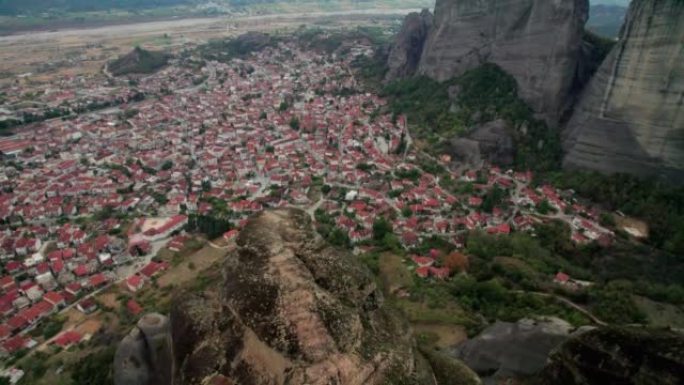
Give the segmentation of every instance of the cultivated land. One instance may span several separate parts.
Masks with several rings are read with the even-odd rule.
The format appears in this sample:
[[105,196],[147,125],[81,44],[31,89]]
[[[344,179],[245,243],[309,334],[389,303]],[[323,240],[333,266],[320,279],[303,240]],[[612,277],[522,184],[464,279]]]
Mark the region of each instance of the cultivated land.
[[[358,73],[358,62],[373,59],[376,41],[386,39],[398,21],[387,11],[300,16],[263,16],[229,20],[199,19],[0,37],[0,71],[7,73],[0,86],[2,120],[28,118],[35,123],[11,128],[12,134],[0,140],[5,175],[0,175],[1,246],[0,349],[8,363],[27,369],[27,381],[48,384],[78,372],[78,362],[87,354],[97,355],[129,329],[142,311],[168,312],[174,290],[202,290],[215,282],[223,258],[234,248],[234,240],[250,214],[273,207],[297,206],[313,217],[319,233],[337,246],[351,248],[377,275],[390,303],[405,313],[423,340],[441,347],[454,345],[496,319],[561,316],[578,325],[604,322],[611,303],[623,303],[595,289],[593,271],[557,256],[563,252],[608,247],[616,240],[616,228],[602,208],[577,200],[574,193],[535,183],[533,172],[505,170],[489,165],[470,170],[439,154],[428,155],[411,145],[411,132],[404,116],[385,113],[388,100],[365,90]],[[175,54],[169,64],[155,74],[115,78],[101,70],[105,63],[136,45]],[[208,39],[232,37],[256,29],[274,32],[270,37],[258,34],[204,45]],[[664,308],[656,324],[668,324],[681,315],[676,308]],[[300,24],[324,21],[329,29],[300,28]],[[34,367],[42,356],[37,351],[53,355],[46,367]],[[640,301],[641,308],[653,308],[660,304]],[[618,225],[638,223],[624,219]]]

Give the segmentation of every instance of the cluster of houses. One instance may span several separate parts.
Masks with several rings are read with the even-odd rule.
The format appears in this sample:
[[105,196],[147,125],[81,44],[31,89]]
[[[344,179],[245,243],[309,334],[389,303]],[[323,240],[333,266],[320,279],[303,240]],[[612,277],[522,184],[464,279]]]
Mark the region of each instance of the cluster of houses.
[[[133,276],[117,277],[111,268],[152,250],[151,244],[170,237],[186,225],[190,214],[211,214],[217,201],[222,201],[239,229],[249,215],[265,208],[287,206],[316,207],[335,216],[335,225],[346,232],[352,242],[359,243],[371,238],[373,224],[380,216],[391,220],[392,229],[404,247],[411,249],[428,237],[439,236],[462,248],[464,231],[481,229],[493,235],[532,230],[535,223],[549,217],[539,214],[537,207],[546,200],[573,228],[573,240],[582,243],[612,235],[597,223],[595,212],[570,201],[550,186],[531,188],[532,173],[501,172],[497,167],[450,176],[452,180],[473,185],[469,193],[455,193],[441,184],[445,175],[435,175],[419,168],[415,153],[402,151],[408,135],[405,118],[376,114],[386,102],[374,94],[347,92],[358,88],[349,68],[354,55],[335,61],[313,51],[305,51],[289,42],[228,63],[208,61],[200,71],[176,64],[140,80],[134,89],[124,81],[94,84],[86,95],[76,92],[67,78],[61,91],[41,94],[50,105],[116,102],[118,107],[83,113],[71,119],[48,120],[0,141],[3,172],[0,177],[0,254],[4,274],[0,279],[0,339],[3,351],[8,354],[28,345],[22,332],[67,304],[75,302],[82,294],[124,277],[127,289],[135,293],[166,265],[151,262]],[[435,265],[434,257],[415,257],[416,274],[423,277],[447,278],[449,270]],[[496,186],[507,192],[503,204],[486,212],[481,209],[486,194]],[[167,218],[153,227],[142,226],[147,217]],[[181,248],[186,239],[174,237],[168,247]],[[58,339],[66,346],[77,337],[66,333]],[[86,218],[97,218],[88,228],[75,224]],[[126,234],[119,233],[124,222],[134,222]],[[83,311],[93,310],[90,301],[79,305]],[[324,187],[330,187],[321,197],[311,193]],[[136,98],[140,91],[155,98]],[[57,247],[45,253],[46,242]],[[367,54],[370,50],[359,49],[357,54]],[[132,313],[140,307],[130,303]]]

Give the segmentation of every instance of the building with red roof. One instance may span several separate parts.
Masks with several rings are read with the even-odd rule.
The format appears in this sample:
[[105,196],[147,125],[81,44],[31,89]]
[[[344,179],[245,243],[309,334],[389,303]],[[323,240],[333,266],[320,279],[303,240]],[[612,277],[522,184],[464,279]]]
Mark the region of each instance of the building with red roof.
[[65,291],[70,294],[74,296],[78,295],[80,292],[82,288],[80,284],[76,282],[74,282],[69,284],[65,287]]
[[494,226],[487,228],[487,232],[490,234],[509,234],[511,230],[510,225],[507,223],[502,223],[502,224],[495,226]]
[[569,282],[570,278],[571,277],[567,274],[562,272],[558,272],[554,278],[554,282],[561,284],[565,284]]
[[66,331],[62,333],[57,337],[55,339],[53,343],[63,348],[66,348],[72,345],[77,344],[82,340],[81,334],[73,330],[69,330],[71,331]]
[[131,299],[127,302],[126,306],[128,310],[132,315],[136,316],[140,314],[143,310],[143,309],[135,300]]
[[239,233],[238,230],[234,229],[233,229],[223,234],[224,239],[225,239],[229,241],[237,237]]
[[22,349],[26,348],[31,340],[26,337],[17,335],[4,341],[1,346],[3,352],[10,355]]
[[76,305],[77,309],[85,314],[89,314],[97,310],[97,304],[92,298],[88,298],[81,301]]
[[419,267],[429,267],[433,265],[435,261],[433,258],[427,257],[416,256],[412,256],[411,258],[415,264],[416,263]]
[[17,332],[21,330],[22,330],[29,325],[29,322],[24,318],[21,316],[17,315],[15,316],[10,318],[7,322],[7,324],[13,332]]
[[483,201],[483,199],[479,197],[475,196],[471,196],[468,201],[469,205],[474,207],[478,207],[482,205]]
[[438,268],[433,266],[429,268],[431,277],[432,276],[441,279],[445,279],[449,277],[450,273],[450,269],[446,267],[444,267]]
[[152,261],[151,262],[141,269],[140,272],[143,275],[148,278],[150,278],[169,267],[168,266],[168,264],[161,262],[159,263]]
[[152,241],[161,239],[165,238],[169,236],[175,231],[180,230],[188,222],[188,217],[184,215],[177,215],[170,218],[164,222],[161,226],[153,228],[146,230],[143,234],[148,240]]
[[430,267],[424,266],[426,267],[420,267],[416,269],[416,273],[419,277],[423,278],[427,278],[429,275],[430,271]]
[[52,291],[45,294],[44,293],[43,300],[44,300],[49,303],[56,307],[60,307],[65,305],[66,303],[65,298],[60,294],[56,292]]
[[89,285],[93,288],[97,288],[102,286],[106,284],[107,283],[107,279],[103,273],[99,273],[90,277],[88,281]]
[[15,287],[16,287],[16,285],[14,277],[10,276],[3,276],[0,280],[0,289],[1,289],[5,292]]
[[134,293],[135,293],[142,289],[144,285],[144,282],[143,278],[138,275],[131,275],[126,281],[126,286],[128,290]]
[[7,339],[11,336],[12,332],[12,329],[6,324],[0,324],[0,341],[3,341]]

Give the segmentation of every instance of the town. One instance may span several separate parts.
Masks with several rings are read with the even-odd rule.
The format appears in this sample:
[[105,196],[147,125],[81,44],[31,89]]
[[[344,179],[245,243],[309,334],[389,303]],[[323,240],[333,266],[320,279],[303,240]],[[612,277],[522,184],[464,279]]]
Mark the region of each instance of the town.
[[[328,220],[351,247],[363,252],[373,235],[373,227],[382,217],[404,248],[413,254],[407,268],[425,279],[446,279],[454,273],[440,264],[437,255],[412,253],[424,240],[439,237],[462,249],[464,233],[476,229],[504,236],[512,232],[534,232],[534,224],[551,219],[563,220],[572,228],[572,240],[580,245],[592,241],[610,244],[614,234],[600,223],[600,211],[577,202],[573,195],[546,185],[533,187],[533,172],[514,172],[487,165],[481,168],[455,171],[447,155],[434,159],[413,148],[405,117],[378,113],[387,102],[374,94],[348,91],[359,89],[351,64],[356,57],[371,54],[371,47],[356,43],[346,55],[326,55],[286,41],[227,63],[208,61],[198,70],[179,58],[157,73],[132,81],[104,76],[88,78],[63,78],[34,95],[41,108],[29,107],[21,111],[2,109],[5,121],[20,113],[43,117],[36,123],[0,140],[4,174],[0,176],[0,257],[4,269],[0,282],[0,352],[7,357],[48,341],[30,336],[30,331],[50,316],[70,309],[89,314],[96,310],[95,294],[111,285],[120,285],[133,294],[170,266],[154,258],[162,248],[180,251],[196,227],[197,218],[220,215],[229,223],[213,235],[232,242],[250,214],[271,207],[295,206],[306,210],[314,221]],[[60,330],[48,342],[65,348],[87,337],[73,330]],[[14,105],[25,96],[20,84],[10,87],[5,103]],[[143,311],[134,300],[128,304],[132,313]],[[64,119],[67,110],[80,112]],[[559,277],[564,283],[570,278],[564,274]]]

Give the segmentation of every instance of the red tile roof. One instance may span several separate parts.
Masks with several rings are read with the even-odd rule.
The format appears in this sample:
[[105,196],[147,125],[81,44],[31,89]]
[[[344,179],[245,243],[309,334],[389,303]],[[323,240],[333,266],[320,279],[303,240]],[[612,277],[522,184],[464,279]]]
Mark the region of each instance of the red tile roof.
[[96,287],[105,284],[107,281],[107,279],[102,272],[94,275],[89,278],[89,282],[91,286]]
[[21,336],[16,336],[9,339],[2,344],[2,348],[9,354],[11,354],[25,347],[28,341],[28,338]]
[[60,294],[56,292],[52,291],[54,292],[49,292],[44,295],[43,298],[46,301],[54,305],[56,305],[64,302],[65,301],[64,297]]
[[126,304],[128,310],[131,314],[136,315],[140,314],[143,310],[143,309],[135,300],[131,299],[127,302],[127,306]]
[[55,344],[59,346],[64,348],[71,345],[76,344],[80,342],[82,338],[81,334],[75,331],[71,330],[72,331],[67,331],[60,334],[54,341]]

